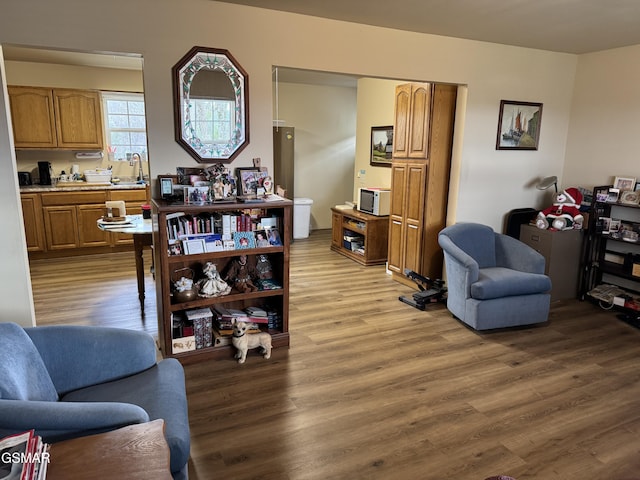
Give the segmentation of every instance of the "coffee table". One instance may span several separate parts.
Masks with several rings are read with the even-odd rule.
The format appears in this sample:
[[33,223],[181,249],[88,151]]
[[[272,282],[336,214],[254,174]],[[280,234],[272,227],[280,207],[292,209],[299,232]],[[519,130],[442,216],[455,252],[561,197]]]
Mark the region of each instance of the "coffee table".
[[72,479],[95,480],[171,480],[169,448],[164,436],[164,420],[155,420],[150,422],[128,426],[109,432],[74,439],[52,444],[50,451],[50,461],[47,471],[46,480],[67,480]]

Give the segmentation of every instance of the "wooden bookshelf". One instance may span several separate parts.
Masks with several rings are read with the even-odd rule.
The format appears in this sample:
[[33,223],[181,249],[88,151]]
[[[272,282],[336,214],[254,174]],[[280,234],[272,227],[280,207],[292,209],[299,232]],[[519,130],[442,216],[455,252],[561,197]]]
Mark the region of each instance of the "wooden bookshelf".
[[[292,218],[292,200],[255,203],[225,203],[202,205],[187,205],[180,203],[169,203],[162,200],[152,200],[153,211],[157,298],[160,348],[164,356],[178,358],[183,364],[236,354],[233,345],[217,345],[188,351],[174,352],[174,321],[188,310],[207,308],[213,309],[216,305],[241,310],[251,306],[264,307],[279,314],[278,328],[269,328],[274,348],[289,346],[288,314],[289,306],[289,253]],[[198,215],[257,214],[266,218],[276,218],[281,241],[281,245],[207,252],[194,254],[175,254],[175,249],[171,248],[173,241],[167,218],[182,213],[193,218]],[[208,298],[198,296],[186,302],[176,301],[173,287],[175,272],[184,269],[194,272],[194,281],[203,277],[202,268],[206,262],[213,262],[222,277],[232,261],[240,255],[246,255],[250,263],[255,264],[259,255],[266,255],[271,263],[274,278],[283,288],[240,293],[234,289],[227,295]]]

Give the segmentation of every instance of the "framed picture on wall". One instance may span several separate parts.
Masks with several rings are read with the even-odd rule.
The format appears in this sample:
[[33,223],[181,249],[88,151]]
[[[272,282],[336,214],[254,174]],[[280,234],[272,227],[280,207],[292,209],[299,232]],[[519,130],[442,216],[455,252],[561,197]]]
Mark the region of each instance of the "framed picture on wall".
[[383,126],[379,127],[371,127],[371,140],[370,165],[375,166],[384,166],[389,167],[391,166],[393,145],[393,126]]
[[539,141],[542,111],[543,103],[537,103],[506,100],[501,100],[499,114],[496,144],[496,150],[537,150]]

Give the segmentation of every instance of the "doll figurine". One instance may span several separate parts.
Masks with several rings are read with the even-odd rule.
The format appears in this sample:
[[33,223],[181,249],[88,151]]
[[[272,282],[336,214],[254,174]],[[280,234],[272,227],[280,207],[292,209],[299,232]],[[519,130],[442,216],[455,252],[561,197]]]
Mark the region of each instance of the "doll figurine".
[[221,278],[216,266],[215,263],[207,262],[203,268],[203,272],[206,278],[200,280],[199,283],[200,288],[199,295],[203,297],[214,297],[226,295],[230,293],[231,287]]
[[233,260],[225,278],[226,281],[231,281],[236,290],[242,293],[257,291],[258,287],[253,282],[253,278],[257,277],[257,273],[254,267],[253,267],[248,264],[246,255],[241,255]]

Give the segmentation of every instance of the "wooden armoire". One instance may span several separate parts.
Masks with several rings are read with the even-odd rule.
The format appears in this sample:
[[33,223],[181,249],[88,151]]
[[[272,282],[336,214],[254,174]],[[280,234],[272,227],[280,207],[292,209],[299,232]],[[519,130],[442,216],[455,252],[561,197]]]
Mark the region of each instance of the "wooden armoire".
[[415,283],[404,275],[406,268],[432,279],[442,278],[443,255],[437,240],[438,232],[445,227],[457,91],[457,85],[418,83],[397,85],[395,93],[395,115],[391,183],[391,199],[389,233],[388,266],[395,280],[416,287]]

